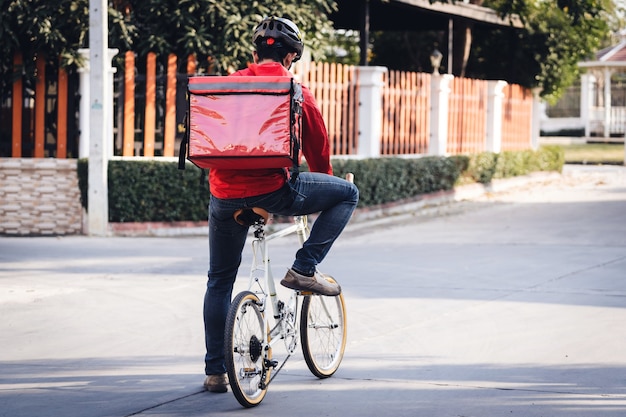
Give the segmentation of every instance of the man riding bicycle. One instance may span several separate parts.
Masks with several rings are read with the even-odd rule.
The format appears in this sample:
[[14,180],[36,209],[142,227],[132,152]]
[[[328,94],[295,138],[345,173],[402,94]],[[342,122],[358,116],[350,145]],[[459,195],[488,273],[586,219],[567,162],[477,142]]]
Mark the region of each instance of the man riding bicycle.
[[[226,370],[224,360],[224,329],[233,289],[249,227],[235,221],[233,214],[241,208],[261,207],[271,213],[288,216],[320,213],[313,225],[308,239],[296,253],[295,260],[280,283],[286,287],[331,296],[340,294],[341,289],[338,284],[327,281],[324,276],[316,271],[316,267],[324,258],[348,222],[358,202],[358,190],[352,183],[332,175],[328,134],[319,109],[311,92],[303,85],[302,151],[311,172],[304,172],[291,176],[285,168],[246,170],[212,168],[208,174],[211,196],[209,210],[209,262],[208,281],[204,301],[204,314],[206,353],[205,360],[205,388],[212,392],[227,392]],[[231,76],[292,76],[288,70],[292,64],[301,58],[304,46],[299,29],[291,20],[269,16],[254,29],[253,39],[256,49],[253,53],[254,62]]]

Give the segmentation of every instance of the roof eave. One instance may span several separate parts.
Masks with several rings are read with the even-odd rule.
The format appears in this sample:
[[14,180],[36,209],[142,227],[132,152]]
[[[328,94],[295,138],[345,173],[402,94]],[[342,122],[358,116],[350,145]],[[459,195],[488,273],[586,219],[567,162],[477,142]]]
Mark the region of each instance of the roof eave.
[[622,61],[588,61],[584,62],[578,62],[578,66],[582,68],[602,68],[606,67],[607,68],[626,67],[626,62]]
[[428,0],[395,0],[398,2],[408,4],[423,9],[435,12],[463,18],[479,22],[500,26],[504,26],[518,28],[523,28],[524,26],[518,15],[512,15],[505,18],[501,17],[495,10],[480,6],[467,3],[454,3],[436,2],[432,3]]

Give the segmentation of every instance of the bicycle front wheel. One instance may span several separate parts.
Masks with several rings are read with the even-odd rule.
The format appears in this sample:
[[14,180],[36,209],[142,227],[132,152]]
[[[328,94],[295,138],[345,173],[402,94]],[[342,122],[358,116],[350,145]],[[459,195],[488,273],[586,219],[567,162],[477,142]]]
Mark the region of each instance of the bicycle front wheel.
[[303,302],[300,325],[302,349],[307,366],[312,373],[319,378],[328,378],[336,372],[342,360],[347,339],[346,312],[343,294],[331,297],[318,295],[310,295],[305,297]]
[[260,300],[253,292],[245,291],[238,294],[231,304],[226,320],[225,343],[225,359],[230,385],[234,395],[241,405],[248,408],[258,405],[263,399],[267,391],[267,386],[270,376],[270,368],[265,366],[264,347],[267,341],[268,332],[264,325],[263,315],[259,308]]

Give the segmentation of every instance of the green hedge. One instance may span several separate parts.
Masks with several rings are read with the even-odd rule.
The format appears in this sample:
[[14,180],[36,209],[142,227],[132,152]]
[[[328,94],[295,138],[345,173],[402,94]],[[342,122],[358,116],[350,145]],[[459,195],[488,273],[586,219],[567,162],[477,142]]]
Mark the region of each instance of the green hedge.
[[460,174],[460,170],[454,159],[442,157],[406,158],[389,157],[363,160],[333,160],[334,174],[344,178],[346,173],[351,172],[355,174],[355,183],[358,187],[360,192],[359,207],[376,205],[415,196],[420,194],[452,189]]
[[[191,164],[187,164],[186,170],[178,170],[178,164],[173,162],[120,160],[111,160],[108,164],[108,186],[109,222],[188,221],[199,221],[207,219],[207,209],[210,198],[206,173]],[[78,176],[81,193],[81,202],[84,208],[88,208],[87,193],[88,164],[86,159],[79,159],[78,164]]]
[[[487,184],[493,179],[512,177],[539,171],[561,171],[564,161],[563,149],[555,146],[545,146],[536,151],[503,152],[498,154],[487,152],[469,156],[432,157],[412,158],[386,157],[371,159],[333,159],[334,174],[343,178],[348,171],[354,173],[356,184],[360,191],[359,207],[365,207],[410,198],[420,194],[449,190],[460,184],[475,182]],[[209,195],[206,173],[189,163],[184,171],[179,171],[175,162],[112,160],[108,166],[109,206],[109,222],[181,221],[195,221],[206,220]],[[81,158],[78,162],[78,173],[82,204],[87,209],[87,160]]]

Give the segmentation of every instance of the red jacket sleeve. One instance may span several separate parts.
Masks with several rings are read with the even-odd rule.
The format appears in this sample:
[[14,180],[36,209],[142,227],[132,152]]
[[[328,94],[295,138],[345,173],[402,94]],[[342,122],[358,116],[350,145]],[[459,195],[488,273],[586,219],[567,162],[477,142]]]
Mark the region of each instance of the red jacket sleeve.
[[331,175],[333,174],[332,167],[330,161],[330,146],[326,127],[320,111],[310,90],[303,86],[303,94],[304,98],[302,124],[302,151],[311,172],[325,173]]

